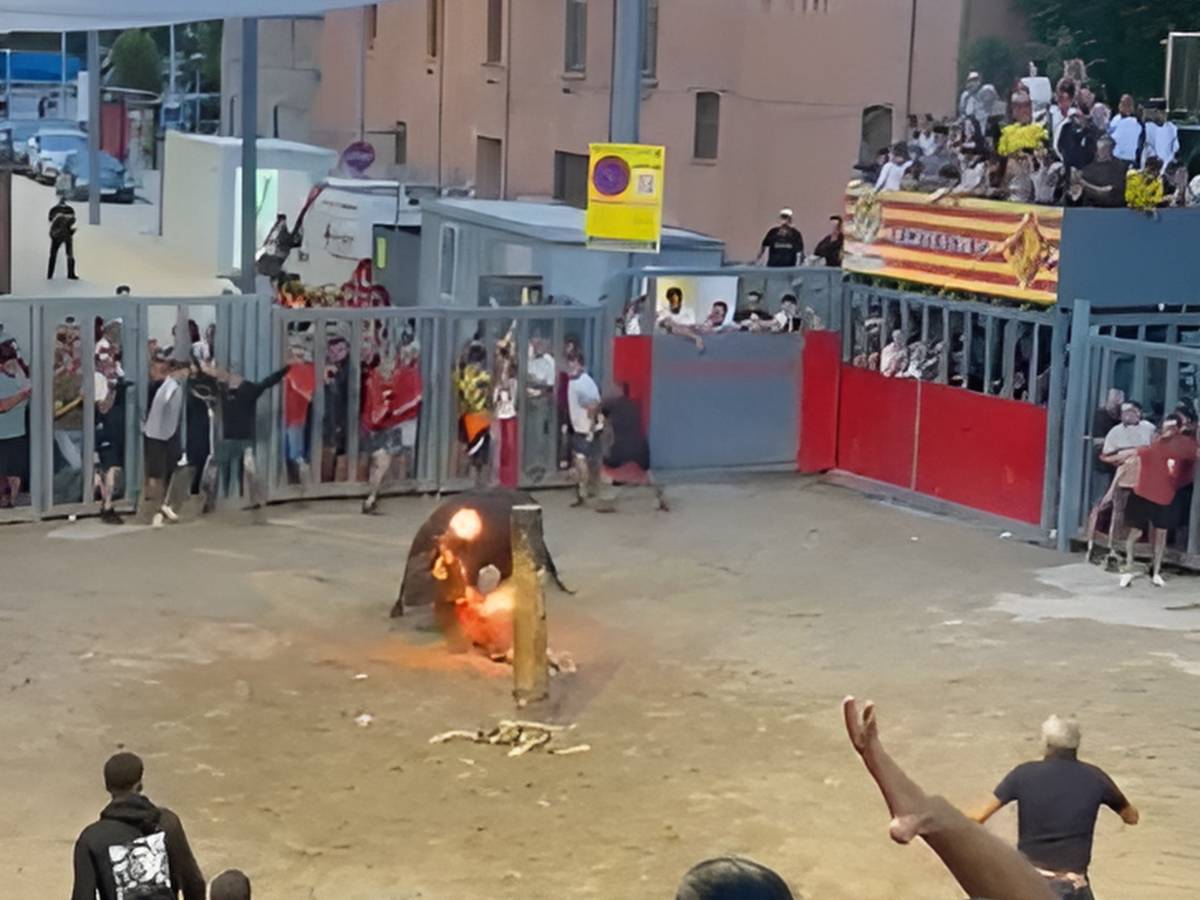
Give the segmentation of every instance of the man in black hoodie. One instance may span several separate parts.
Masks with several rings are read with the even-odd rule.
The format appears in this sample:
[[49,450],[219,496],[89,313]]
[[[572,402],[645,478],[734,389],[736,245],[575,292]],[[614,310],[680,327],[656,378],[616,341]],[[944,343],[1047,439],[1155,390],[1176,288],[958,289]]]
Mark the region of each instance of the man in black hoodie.
[[261,507],[264,502],[257,476],[257,467],[254,453],[258,397],[282,381],[291,366],[286,366],[259,382],[247,380],[237,373],[223,371],[202,363],[200,367],[203,374],[215,382],[223,433],[213,453],[217,477],[207,473],[204,488],[205,497],[204,512],[210,512],[215,502],[218,478],[223,478],[226,485],[235,490],[237,471],[240,462],[246,492],[250,498],[252,507]]
[[168,809],[156,806],[142,794],[143,762],[135,754],[124,752],[111,757],[104,766],[105,787],[113,798],[101,813],[98,821],[86,827],[79,836],[74,849],[74,884],[71,900],[97,900],[117,900],[136,897],[140,900],[200,900],[205,899],[205,881],[189,845],[179,818]]

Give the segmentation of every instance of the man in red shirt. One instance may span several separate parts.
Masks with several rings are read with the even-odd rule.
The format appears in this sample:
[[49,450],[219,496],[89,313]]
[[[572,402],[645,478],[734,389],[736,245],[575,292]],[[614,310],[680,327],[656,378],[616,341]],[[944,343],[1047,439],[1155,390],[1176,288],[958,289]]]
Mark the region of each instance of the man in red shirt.
[[416,443],[418,421],[423,397],[423,385],[420,371],[419,346],[414,340],[401,346],[398,360],[385,353],[378,365],[370,370],[365,380],[363,393],[362,422],[366,438],[366,449],[371,454],[370,491],[362,506],[363,514],[371,514],[377,510],[379,492],[396,456],[402,459],[400,476],[402,480],[409,477]]
[[1172,525],[1171,510],[1176,491],[1193,481],[1195,464],[1200,449],[1195,438],[1182,432],[1182,420],[1176,413],[1163,418],[1159,438],[1149,446],[1138,450],[1139,470],[1135,487],[1128,500],[1125,516],[1129,530],[1126,542],[1126,566],[1120,580],[1121,587],[1128,587],[1137,577],[1133,569],[1134,547],[1143,530],[1148,534],[1153,534],[1153,559],[1150,578],[1155,586],[1164,586],[1161,570],[1168,532]]

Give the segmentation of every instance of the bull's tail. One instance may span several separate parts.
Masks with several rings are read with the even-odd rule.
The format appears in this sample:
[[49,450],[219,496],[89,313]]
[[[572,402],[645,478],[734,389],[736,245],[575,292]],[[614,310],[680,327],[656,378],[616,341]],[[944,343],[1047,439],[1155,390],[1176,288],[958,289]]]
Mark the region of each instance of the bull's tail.
[[551,577],[558,588],[568,595],[574,596],[576,592],[565,585],[560,576],[556,566],[547,549],[545,556],[546,563],[545,570]]

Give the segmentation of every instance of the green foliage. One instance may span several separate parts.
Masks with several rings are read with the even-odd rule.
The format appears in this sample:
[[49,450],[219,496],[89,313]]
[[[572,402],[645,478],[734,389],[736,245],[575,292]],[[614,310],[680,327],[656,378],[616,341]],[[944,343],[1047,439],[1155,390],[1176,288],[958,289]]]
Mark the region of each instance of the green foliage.
[[160,93],[163,86],[163,61],[159,50],[151,36],[140,29],[129,29],[121,34],[113,45],[111,53],[112,65],[112,85]]
[[[1115,103],[1122,93],[1131,93],[1140,99],[1162,95],[1165,78],[1165,51],[1162,43],[1170,31],[1200,31],[1200,7],[1195,0],[1155,0],[1149,3],[1124,0],[1013,0],[1014,6],[1026,15],[1032,35],[1043,46],[1051,49],[1049,62],[1077,56],[1088,62],[1090,79],[1105,89],[1109,102]],[[1051,65],[1050,77],[1061,74]]]
[[968,47],[963,57],[960,81],[964,78],[967,72],[974,70],[980,73],[984,82],[995,85],[1003,97],[1021,72],[1016,50],[1006,42],[996,37],[986,37],[977,40]]

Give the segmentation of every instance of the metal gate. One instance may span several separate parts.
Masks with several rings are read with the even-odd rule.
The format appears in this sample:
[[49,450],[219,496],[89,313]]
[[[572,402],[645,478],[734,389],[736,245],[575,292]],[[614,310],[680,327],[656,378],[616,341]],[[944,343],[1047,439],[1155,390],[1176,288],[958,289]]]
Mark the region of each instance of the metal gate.
[[[466,346],[477,345],[495,382],[504,374],[507,401],[492,424],[493,450],[483,478],[492,483],[515,472],[516,483],[528,487],[566,483],[559,452],[562,422],[560,364],[570,346],[584,353],[588,370],[601,385],[610,369],[611,342],[605,340],[602,307],[552,306],[462,310],[409,308],[284,310],[265,297],[224,295],[200,298],[7,298],[0,302],[0,343],[13,358],[0,366],[0,403],[28,385],[30,399],[0,413],[0,522],[97,513],[97,389],[97,366],[102,358],[117,356],[125,386],[118,402],[123,418],[120,478],[115,495],[123,509],[135,508],[142,492],[144,454],[141,429],[148,407],[150,360],[156,352],[167,350],[179,361],[205,354],[219,367],[259,381],[288,362],[320,362],[320,389],[311,392],[299,437],[313,463],[305,480],[287,462],[287,384],[269,393],[258,405],[257,450],[270,500],[361,495],[366,489],[367,432],[362,421],[362,388],[369,357],[397,351],[406,340],[418,347],[423,400],[405,470],[392,473],[390,492],[461,489],[473,484],[457,437],[458,407],[453,374]],[[175,488],[194,492],[212,447],[207,407],[185,384],[186,400],[178,429],[189,483]],[[326,373],[340,378],[331,391]]]
[[[323,373],[302,423],[294,406],[289,420],[286,391],[275,392],[269,405],[269,427],[260,429],[260,451],[270,459],[268,493],[273,500],[364,495],[369,472],[368,431],[363,421],[363,374],[375,362],[370,356],[404,355],[420,369],[421,405],[414,427],[388,478],[388,492],[461,490],[474,483],[459,436],[459,407],[455,379],[468,348],[476,347],[483,358],[480,364],[490,375],[493,400],[490,456],[483,477],[488,483],[505,482],[526,487],[566,484],[566,469],[560,465],[561,428],[565,423],[559,366],[571,348],[583,354],[588,372],[601,386],[610,369],[611,342],[604,341],[604,310],[600,307],[550,305],[475,309],[388,308],[272,310],[274,366],[291,359],[303,365],[318,363]],[[295,465],[288,465],[286,438],[289,425],[311,461],[311,476],[305,481]],[[547,366],[553,371],[553,384],[546,383]]]
[[[1140,402],[1146,418],[1157,424],[1180,404],[1188,406],[1195,417],[1200,396],[1200,314],[1183,312],[1091,315],[1089,303],[1081,302],[1073,309],[1071,357],[1087,363],[1069,368],[1067,416],[1061,474],[1062,498],[1059,510],[1058,548],[1067,551],[1072,540],[1082,538],[1091,504],[1108,488],[1108,479],[1093,465],[1104,434],[1094,434],[1093,413],[1104,403],[1110,388],[1120,389],[1128,399]],[[1172,533],[1168,554],[1175,561],[1194,567],[1200,566],[1200,497],[1194,491],[1186,518]]]

